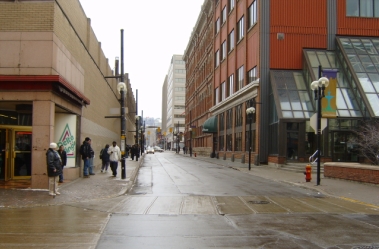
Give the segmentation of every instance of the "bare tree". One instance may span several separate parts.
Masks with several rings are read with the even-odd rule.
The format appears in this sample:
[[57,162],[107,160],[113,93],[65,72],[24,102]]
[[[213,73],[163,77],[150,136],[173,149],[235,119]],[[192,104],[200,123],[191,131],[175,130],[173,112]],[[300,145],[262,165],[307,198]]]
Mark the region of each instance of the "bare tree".
[[357,147],[358,153],[360,156],[365,158],[373,164],[375,165],[379,165],[379,120],[370,120],[364,122],[359,126],[357,131],[354,132],[357,136],[349,139],[351,143],[355,144]]

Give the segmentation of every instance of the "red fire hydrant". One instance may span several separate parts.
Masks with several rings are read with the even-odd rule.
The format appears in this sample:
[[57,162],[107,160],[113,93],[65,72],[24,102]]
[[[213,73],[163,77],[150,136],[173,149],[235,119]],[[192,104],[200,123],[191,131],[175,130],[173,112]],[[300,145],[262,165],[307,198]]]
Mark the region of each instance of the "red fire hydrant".
[[306,171],[304,173],[306,181],[306,182],[310,182],[312,178],[311,175],[312,168],[310,164],[307,164],[306,169]]

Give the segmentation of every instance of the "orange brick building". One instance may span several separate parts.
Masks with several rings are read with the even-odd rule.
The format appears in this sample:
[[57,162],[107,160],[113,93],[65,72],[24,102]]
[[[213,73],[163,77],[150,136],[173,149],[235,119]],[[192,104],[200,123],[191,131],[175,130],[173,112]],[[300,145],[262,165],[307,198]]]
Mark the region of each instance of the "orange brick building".
[[[359,157],[350,139],[362,119],[379,117],[379,94],[379,54],[379,6],[377,1],[341,0],[227,0],[209,1],[205,0],[184,56],[187,65],[187,95],[186,124],[196,126],[196,133],[191,134],[195,143],[193,150],[202,153],[208,153],[214,150],[219,157],[246,162],[250,144],[252,149],[252,164],[283,164],[291,161],[298,162],[306,161],[316,151],[316,136],[311,126],[310,118],[316,111],[316,103],[313,92],[310,87],[311,82],[317,80],[324,73],[318,68],[337,70],[336,96],[329,96],[336,99],[336,118],[327,119],[327,125],[322,134],[322,152],[324,161],[343,161],[352,162],[359,161]],[[251,106],[255,108],[255,113],[252,118],[252,138],[249,144],[249,119],[245,110]],[[211,108],[207,101],[201,102],[203,85],[212,85],[211,96],[204,94],[206,100],[212,99]],[[213,58],[213,66],[210,70],[204,66],[205,58]],[[212,34],[208,40],[204,38],[205,30]],[[195,145],[202,136],[206,138],[199,146]]]

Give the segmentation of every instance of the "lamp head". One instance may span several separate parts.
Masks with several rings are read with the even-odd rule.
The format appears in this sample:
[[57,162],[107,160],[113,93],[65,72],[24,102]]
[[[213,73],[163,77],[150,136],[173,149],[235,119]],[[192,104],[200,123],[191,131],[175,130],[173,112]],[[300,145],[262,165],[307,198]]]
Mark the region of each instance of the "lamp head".
[[246,109],[246,114],[249,115],[256,113],[255,112],[255,108],[254,107],[250,107]]
[[319,86],[322,87],[326,87],[324,88],[328,87],[329,83],[329,79],[325,77],[321,77],[318,81],[319,82]]
[[319,85],[319,81],[313,81],[311,84],[311,88],[313,91],[318,90]]
[[189,131],[192,131],[192,128],[190,126]]
[[126,84],[123,82],[119,82],[117,85],[117,89],[119,93],[120,95],[122,90],[123,91],[126,92]]

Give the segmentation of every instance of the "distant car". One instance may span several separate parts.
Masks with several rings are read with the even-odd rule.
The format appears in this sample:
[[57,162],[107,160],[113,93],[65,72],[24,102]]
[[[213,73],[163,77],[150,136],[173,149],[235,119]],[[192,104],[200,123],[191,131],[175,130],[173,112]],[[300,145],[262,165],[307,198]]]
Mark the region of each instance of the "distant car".
[[154,148],[152,147],[147,147],[146,152],[146,154],[154,154],[155,152]]
[[165,151],[161,148],[157,146],[154,146],[154,151],[159,152],[163,152]]

